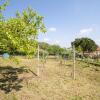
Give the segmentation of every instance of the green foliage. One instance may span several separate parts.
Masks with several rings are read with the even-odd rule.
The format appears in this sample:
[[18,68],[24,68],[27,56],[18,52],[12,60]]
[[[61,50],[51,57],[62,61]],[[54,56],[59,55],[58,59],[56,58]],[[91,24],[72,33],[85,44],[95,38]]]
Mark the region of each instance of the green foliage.
[[60,50],[61,50],[60,46],[56,45],[53,45],[49,47],[48,50],[49,54],[54,55],[56,55],[60,54]]
[[8,4],[8,0],[0,0],[0,20],[4,19],[3,18],[3,14],[2,13],[5,9]]
[[96,44],[92,39],[88,38],[77,38],[77,40],[76,38],[74,42],[72,42],[72,45],[75,45],[76,50],[80,52],[82,51],[84,55],[84,52],[92,52],[96,50],[97,49],[97,45]]
[[36,52],[37,44],[37,37],[40,31],[41,32],[46,32],[46,31],[43,21],[43,17],[39,15],[34,11],[30,8],[26,9],[28,10],[23,10],[22,14],[21,15],[18,11],[16,14],[16,18],[11,18],[5,21],[0,21],[0,48],[5,51],[8,52],[17,52],[15,51],[25,52],[27,54],[32,54]]
[[46,50],[47,51],[50,46],[48,43],[43,42],[39,42],[39,46],[42,50]]
[[46,59],[48,56],[48,52],[44,50],[40,50],[39,53],[40,51],[40,58],[42,59]]
[[44,67],[44,63],[45,64],[48,57],[48,52],[44,50],[41,49],[39,52],[40,56],[40,60],[42,63]]
[[47,52],[48,52],[49,55],[59,56],[64,57],[62,56],[67,56],[69,58],[73,57],[72,56],[72,50],[60,47],[59,45],[51,45],[47,43],[43,42],[41,42],[39,43],[40,49],[41,49]]

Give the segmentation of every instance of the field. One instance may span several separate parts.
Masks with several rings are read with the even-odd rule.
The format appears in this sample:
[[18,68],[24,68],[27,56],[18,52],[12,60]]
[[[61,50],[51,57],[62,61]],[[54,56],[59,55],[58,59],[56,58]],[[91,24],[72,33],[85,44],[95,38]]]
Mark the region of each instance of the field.
[[[24,57],[17,57],[17,59],[13,60],[14,59],[8,60],[10,59],[6,60],[0,58],[0,100],[100,100],[100,67],[96,67],[92,65],[91,64],[88,68],[88,65],[82,62],[77,61],[76,64],[76,78],[74,81],[72,76],[73,68],[73,62],[69,60],[64,64],[60,64],[60,61],[56,59],[48,59],[44,65],[44,67],[42,63],[40,63],[40,76],[37,76],[37,68],[38,62],[37,64],[37,59],[28,59]],[[20,63],[18,63],[18,58],[20,61]],[[16,60],[16,64],[15,62]]]

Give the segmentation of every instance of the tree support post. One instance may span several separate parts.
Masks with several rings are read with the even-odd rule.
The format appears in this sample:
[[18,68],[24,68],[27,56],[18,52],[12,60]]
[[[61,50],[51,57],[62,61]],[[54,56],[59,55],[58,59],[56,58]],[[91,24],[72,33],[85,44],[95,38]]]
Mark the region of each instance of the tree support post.
[[39,62],[40,64],[39,59],[40,61],[39,57],[40,59],[39,54],[39,43],[38,45],[38,53],[37,56],[38,64],[37,68],[38,66],[37,71],[37,75],[40,76],[40,69],[39,66],[40,68]]
[[76,74],[75,76],[75,70],[76,64],[75,66],[76,61],[74,60],[76,60],[75,47],[73,44],[73,77],[74,81],[76,77],[75,78]]

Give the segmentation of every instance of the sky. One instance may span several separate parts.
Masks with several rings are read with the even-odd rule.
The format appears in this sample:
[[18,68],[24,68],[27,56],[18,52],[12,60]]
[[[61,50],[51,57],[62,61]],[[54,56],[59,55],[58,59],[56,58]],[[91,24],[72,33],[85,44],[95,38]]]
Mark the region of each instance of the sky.
[[88,37],[92,39],[100,46],[100,0],[10,0],[9,6],[7,8],[4,12],[5,19],[6,18],[15,17],[15,12],[18,10],[20,12],[23,10],[21,9],[25,9],[29,6],[35,10],[41,15],[44,16],[44,22],[47,29],[47,31],[44,35],[44,33],[40,33],[38,40],[42,42],[47,42],[47,43],[60,45],[62,47],[67,47],[67,48],[71,46],[71,42],[75,40],[75,38]]

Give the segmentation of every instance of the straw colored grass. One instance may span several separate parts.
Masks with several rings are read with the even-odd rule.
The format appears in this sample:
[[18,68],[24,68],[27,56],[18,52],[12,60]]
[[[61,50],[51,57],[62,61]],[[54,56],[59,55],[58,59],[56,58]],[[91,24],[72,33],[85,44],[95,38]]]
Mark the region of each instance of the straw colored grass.
[[[100,70],[99,66],[97,69],[95,66],[87,67],[87,65],[86,64],[81,62],[77,62],[76,67],[76,80],[73,80],[72,76],[73,62],[71,61],[66,61],[66,64],[60,65],[58,60],[52,59],[48,59],[44,67],[43,67],[41,62],[40,64],[41,69],[40,71],[40,75],[39,77],[34,75],[33,73],[29,71],[18,74],[18,78],[22,78],[24,80],[19,84],[23,87],[19,90],[17,91],[12,89],[12,91],[8,93],[6,93],[2,90],[0,90],[0,100],[100,100]],[[13,67],[15,68],[19,68],[23,66],[25,66],[25,69],[31,69],[35,74],[37,71],[37,60],[35,59],[27,59],[19,57],[17,58],[20,60],[20,64],[18,65],[14,64],[14,62],[10,60],[5,62],[1,57],[0,60],[0,66],[4,66],[4,67],[8,65]],[[1,74],[0,76],[2,76]]]

